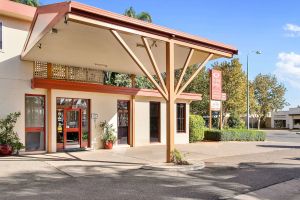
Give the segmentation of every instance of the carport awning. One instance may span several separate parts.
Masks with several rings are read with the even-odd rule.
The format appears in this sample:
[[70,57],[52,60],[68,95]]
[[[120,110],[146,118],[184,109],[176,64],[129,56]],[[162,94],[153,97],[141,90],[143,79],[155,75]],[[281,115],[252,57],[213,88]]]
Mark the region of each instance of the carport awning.
[[64,2],[55,4],[39,7],[36,13],[31,27],[30,32],[22,53],[22,59],[32,61],[41,61],[60,64],[93,68],[99,68],[106,71],[112,71],[131,74],[144,74],[137,65],[120,44],[111,32],[111,30],[117,30],[120,35],[145,67],[151,74],[155,74],[153,67],[146,50],[142,37],[147,38],[151,50],[156,61],[157,66],[161,72],[166,72],[166,42],[172,40],[175,42],[175,55],[174,68],[178,69],[183,67],[188,56],[191,48],[196,48],[189,61],[189,65],[201,63],[207,58],[210,53],[214,53],[211,59],[216,59],[222,57],[232,57],[232,55],[238,53],[236,49],[230,46],[208,40],[138,20],[85,5],[75,2]]

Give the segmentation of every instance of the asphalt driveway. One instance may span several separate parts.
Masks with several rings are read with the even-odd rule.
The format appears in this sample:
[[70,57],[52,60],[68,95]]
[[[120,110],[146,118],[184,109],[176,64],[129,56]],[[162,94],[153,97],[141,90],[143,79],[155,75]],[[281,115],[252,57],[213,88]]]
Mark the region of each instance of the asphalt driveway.
[[203,161],[207,164],[204,169],[188,173],[176,172],[160,172],[139,169],[142,165],[155,162],[163,162],[165,158],[165,146],[159,145],[131,148],[118,148],[111,151],[101,150],[85,152],[60,153],[40,155],[25,155],[18,157],[0,157],[0,199],[106,199],[250,199],[300,199],[300,144],[293,141],[286,142],[271,141],[263,142],[209,142],[175,146],[184,152],[189,160]]

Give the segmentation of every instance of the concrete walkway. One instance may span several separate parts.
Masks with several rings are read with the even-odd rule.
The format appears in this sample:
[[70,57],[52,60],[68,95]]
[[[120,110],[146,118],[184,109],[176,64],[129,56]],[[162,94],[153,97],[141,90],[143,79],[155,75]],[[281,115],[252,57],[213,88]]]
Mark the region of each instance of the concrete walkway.
[[[23,155],[19,157],[6,157],[0,158],[1,165],[0,168],[0,177],[9,176],[14,173],[33,172],[37,169],[53,174],[56,171],[63,172],[62,174],[68,175],[74,177],[96,174],[113,173],[117,173],[124,170],[137,169],[146,164],[165,162],[165,145],[150,145],[148,146],[129,148],[116,148],[112,150],[102,150],[78,152],[58,153],[35,155]],[[294,149],[299,144],[295,143],[265,142],[202,142],[198,143],[181,145],[176,145],[176,148],[183,152],[188,160],[195,162],[200,161],[204,161],[207,163],[217,163],[220,165],[224,164],[228,165],[226,157],[235,156],[235,160],[230,160],[230,165],[238,164],[244,159],[248,157],[253,159],[247,160],[255,162],[259,159],[262,163],[269,163],[278,161],[279,156],[268,156],[268,152],[280,151],[289,149],[288,155],[295,153],[295,158],[300,153]],[[299,160],[284,160],[285,163],[292,164],[299,164]],[[252,157],[255,154],[259,154],[259,156]]]
[[165,162],[165,145],[156,145],[132,148],[116,148],[112,150],[101,150],[81,152],[59,153],[36,155],[24,155],[17,157],[0,157],[0,199],[52,199],[164,199],[273,199],[298,199],[299,192],[295,187],[299,185],[300,171],[300,143],[286,142],[266,141],[268,142],[203,142],[185,145],[176,145],[176,148],[185,153],[188,160],[199,161],[204,161],[207,167],[202,170],[187,173],[171,172],[158,172],[139,169],[142,165],[155,162]]

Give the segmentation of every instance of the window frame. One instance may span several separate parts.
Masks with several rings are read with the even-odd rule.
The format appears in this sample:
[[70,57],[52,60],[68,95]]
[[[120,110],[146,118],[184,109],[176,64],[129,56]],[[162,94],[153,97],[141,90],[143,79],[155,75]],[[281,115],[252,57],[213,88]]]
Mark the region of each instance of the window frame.
[[1,26],[0,33],[1,31],[0,44],[1,44],[0,47],[0,52],[4,51],[3,50],[3,29],[4,25],[3,27],[3,21],[0,20],[0,28]]
[[[26,92],[25,97],[25,113],[26,111],[26,97],[43,97],[44,101],[44,123],[43,121],[44,127],[26,127],[26,113],[25,116],[25,137],[26,139],[26,134],[31,132],[35,132],[37,133],[43,131],[44,137],[44,141],[43,139],[44,145],[44,149],[42,150],[37,150],[40,151],[46,151],[46,125],[47,127],[46,122],[46,95],[34,94],[27,94]],[[30,152],[30,150],[25,150],[25,151]],[[24,148],[26,149],[26,147]]]
[[[179,133],[186,133],[186,103],[176,103],[176,132]],[[183,105],[183,116],[180,116],[179,118],[178,113],[179,105]],[[179,130],[178,120],[183,120],[182,125],[183,125],[183,129]]]

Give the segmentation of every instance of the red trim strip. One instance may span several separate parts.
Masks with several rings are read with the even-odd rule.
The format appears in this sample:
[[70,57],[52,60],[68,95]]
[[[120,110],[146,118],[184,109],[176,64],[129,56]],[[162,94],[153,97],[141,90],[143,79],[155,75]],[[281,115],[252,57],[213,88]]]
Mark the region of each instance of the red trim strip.
[[[54,89],[67,90],[79,91],[90,92],[94,92],[114,94],[131,95],[138,96],[151,97],[155,97],[162,98],[161,94],[156,90],[146,89],[133,88],[125,87],[120,87],[107,85],[103,85],[90,83],[85,83],[66,81],[62,80],[44,79],[33,78],[31,81],[31,86],[33,89],[36,88]],[[179,97],[179,99],[190,100],[194,101],[201,100],[202,100],[202,96],[201,94],[189,93],[182,93]]]

